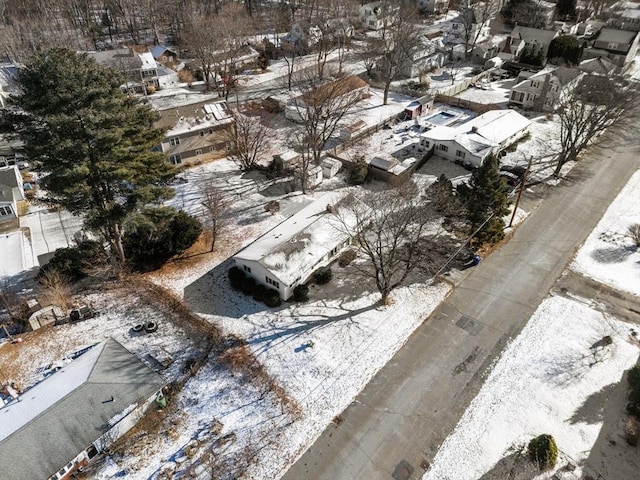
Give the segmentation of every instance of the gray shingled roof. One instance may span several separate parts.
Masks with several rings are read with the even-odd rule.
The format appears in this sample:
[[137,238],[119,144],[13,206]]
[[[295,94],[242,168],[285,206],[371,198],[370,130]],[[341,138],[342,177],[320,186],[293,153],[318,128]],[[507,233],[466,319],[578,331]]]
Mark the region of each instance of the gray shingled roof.
[[[3,460],[1,477],[13,480],[32,480],[47,479],[79,454],[109,429],[108,421],[132,405],[136,405],[150,397],[164,385],[163,379],[115,340],[110,339],[100,344],[42,382],[22,394],[20,402],[13,402],[0,410],[0,443],[0,456]],[[51,406],[51,397],[60,397]],[[29,419],[22,425],[19,416]],[[34,411],[42,411],[31,419]],[[3,418],[15,418],[3,423]],[[61,391],[68,385],[67,391]]]

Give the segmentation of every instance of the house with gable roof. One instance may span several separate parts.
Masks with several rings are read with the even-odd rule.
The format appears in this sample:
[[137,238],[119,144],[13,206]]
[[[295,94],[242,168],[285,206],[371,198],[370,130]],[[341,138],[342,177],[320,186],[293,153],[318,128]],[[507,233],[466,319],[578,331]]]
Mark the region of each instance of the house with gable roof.
[[599,33],[592,46],[583,50],[583,59],[587,59],[601,57],[606,57],[618,67],[623,70],[633,61],[636,55],[638,48],[640,33],[633,31],[620,30],[609,28],[602,28]]
[[549,66],[538,72],[531,72],[523,71],[519,75],[515,85],[511,89],[509,105],[517,106],[526,110],[547,111],[553,111],[558,104],[562,102],[563,97],[575,87],[584,73],[578,69],[574,68]]
[[26,391],[0,409],[0,458],[5,459],[2,466],[2,477],[13,480],[66,480],[112,443],[133,427],[160,395],[165,382],[160,375],[152,370],[114,339],[109,339],[94,346],[61,369]]
[[231,146],[228,140],[228,132],[235,127],[235,120],[225,101],[218,102],[204,102],[161,111],[161,117],[155,126],[167,128],[164,139],[158,148],[167,156],[167,160],[174,165],[189,164],[198,161],[212,160],[226,156]]
[[456,127],[438,126],[420,135],[420,147],[426,150],[433,150],[436,155],[455,162],[473,167],[479,167],[490,154],[501,150],[512,144],[526,134],[531,121],[512,110],[491,110]]
[[338,203],[345,195],[340,193],[330,193],[323,196],[284,221],[233,256],[234,264],[247,275],[252,277],[257,283],[276,290],[284,301],[292,297],[295,287],[305,283],[317,269],[328,264],[337,258],[340,253],[348,247],[350,239],[344,232],[336,228],[332,206]]
[[498,56],[504,61],[516,61],[520,56],[525,47],[537,48],[542,49],[545,59],[546,59],[548,51],[551,41],[559,35],[559,32],[554,30],[544,30],[530,27],[516,26],[500,45]]

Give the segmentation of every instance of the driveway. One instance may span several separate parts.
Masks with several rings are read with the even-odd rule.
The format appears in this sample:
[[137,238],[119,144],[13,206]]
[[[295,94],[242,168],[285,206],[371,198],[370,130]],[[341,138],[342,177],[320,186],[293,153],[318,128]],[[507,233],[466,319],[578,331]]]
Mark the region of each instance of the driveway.
[[518,334],[565,269],[578,247],[597,223],[608,206],[638,167],[639,147],[624,146],[615,150],[595,149],[579,163],[561,185],[550,190],[541,204],[518,229],[507,244],[465,275],[447,301],[416,331],[405,346],[376,376],[344,412],[338,425],[330,425],[283,478],[287,480],[312,479],[340,480],[417,479],[421,477],[442,442],[451,431],[481,386],[489,367],[508,342]]

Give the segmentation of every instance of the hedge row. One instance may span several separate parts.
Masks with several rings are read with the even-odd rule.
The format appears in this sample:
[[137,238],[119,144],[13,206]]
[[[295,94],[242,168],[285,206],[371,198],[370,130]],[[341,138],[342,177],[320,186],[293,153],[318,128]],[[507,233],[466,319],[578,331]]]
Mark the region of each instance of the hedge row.
[[261,301],[271,308],[277,307],[282,303],[278,292],[274,289],[268,288],[261,284],[257,284],[253,278],[246,275],[239,268],[234,266],[228,272],[228,277],[232,287],[237,291],[241,291],[248,295],[252,296],[257,301]]

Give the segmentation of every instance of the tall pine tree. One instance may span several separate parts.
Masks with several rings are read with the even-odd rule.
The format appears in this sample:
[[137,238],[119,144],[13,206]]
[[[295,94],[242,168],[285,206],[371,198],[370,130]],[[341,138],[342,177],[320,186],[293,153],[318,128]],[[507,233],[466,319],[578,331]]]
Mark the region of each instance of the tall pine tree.
[[506,191],[505,180],[499,175],[499,161],[497,155],[490,155],[481,166],[473,171],[468,185],[460,184],[457,190],[467,207],[468,219],[472,232],[479,228],[481,229],[475,235],[476,241],[480,244],[488,243],[493,244],[503,239],[505,224],[503,217],[508,214],[510,201]]
[[163,154],[152,150],[162,140],[164,131],[153,126],[159,115],[133,95],[122,93],[123,76],[115,70],[97,65],[94,60],[65,49],[56,48],[34,56],[18,73],[18,81],[22,92],[14,98],[19,109],[3,112],[2,122],[24,141],[26,157],[42,175],[41,185],[47,196],[43,199],[49,204],[63,207],[75,215],[83,215],[86,228],[104,235],[119,266],[124,264],[125,256],[122,246],[123,222],[128,215],[142,205],[163,200],[173,195],[173,189],[158,186],[158,182],[172,177],[176,172],[166,161]]

